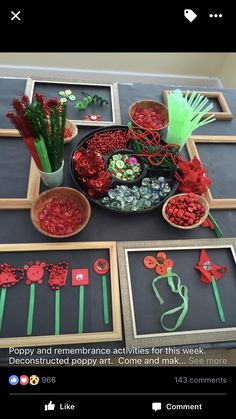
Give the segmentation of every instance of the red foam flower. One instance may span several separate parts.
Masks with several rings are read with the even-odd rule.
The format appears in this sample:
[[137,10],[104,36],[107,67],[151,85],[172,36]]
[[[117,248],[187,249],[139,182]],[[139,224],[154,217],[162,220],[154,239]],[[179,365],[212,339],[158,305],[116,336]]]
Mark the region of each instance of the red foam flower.
[[175,176],[179,183],[179,191],[186,193],[193,192],[200,195],[204,193],[211,184],[211,179],[204,175],[209,171],[202,166],[200,160],[196,156],[190,161],[185,161],[179,156],[178,170],[175,172]]

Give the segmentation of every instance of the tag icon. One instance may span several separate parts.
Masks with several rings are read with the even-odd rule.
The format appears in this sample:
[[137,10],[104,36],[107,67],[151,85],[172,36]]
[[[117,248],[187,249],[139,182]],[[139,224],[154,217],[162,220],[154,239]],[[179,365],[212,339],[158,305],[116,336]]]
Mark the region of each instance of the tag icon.
[[185,18],[191,22],[193,22],[197,16],[197,14],[191,9],[186,9],[185,8],[184,13]]

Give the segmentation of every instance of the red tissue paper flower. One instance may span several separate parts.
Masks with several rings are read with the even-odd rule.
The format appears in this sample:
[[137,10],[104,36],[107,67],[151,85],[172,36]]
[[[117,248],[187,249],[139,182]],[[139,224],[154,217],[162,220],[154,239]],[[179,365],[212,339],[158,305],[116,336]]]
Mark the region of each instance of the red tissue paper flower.
[[200,195],[204,193],[211,184],[211,179],[204,175],[209,171],[202,166],[200,160],[196,156],[190,161],[184,161],[179,155],[178,169],[175,173],[175,176],[179,183],[179,191],[184,193],[193,192]]

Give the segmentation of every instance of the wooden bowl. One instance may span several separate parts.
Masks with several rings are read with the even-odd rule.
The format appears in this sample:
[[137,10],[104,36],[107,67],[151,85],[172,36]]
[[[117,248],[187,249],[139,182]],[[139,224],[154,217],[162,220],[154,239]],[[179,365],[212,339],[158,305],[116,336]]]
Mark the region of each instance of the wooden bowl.
[[174,223],[167,218],[166,213],[166,209],[168,204],[170,200],[176,197],[176,198],[180,196],[185,196],[189,194],[187,193],[181,193],[183,194],[179,194],[171,196],[169,199],[167,199],[163,206],[162,210],[162,214],[165,220],[173,227],[185,230],[196,228],[200,226],[206,219],[208,215],[209,211],[209,205],[205,198],[202,198],[204,197],[198,195],[199,197],[199,203],[205,208],[205,212],[204,214],[199,221],[199,222],[190,226],[181,226]]
[[169,123],[168,110],[168,109],[164,104],[151,100],[141,100],[134,102],[129,108],[129,116],[134,125],[144,130],[145,130],[148,128],[143,127],[133,120],[133,117],[137,109],[140,108],[142,109],[151,108],[155,110],[160,113],[164,122],[162,128],[158,129],[150,129],[149,127],[148,130],[152,131],[161,131],[167,127]]
[[[73,188],[65,187],[57,187],[46,191],[40,194],[33,204],[31,208],[31,219],[34,226],[39,232],[47,236],[57,238],[64,238],[72,236],[82,231],[87,224],[90,218],[91,212],[91,208],[89,202],[85,196],[81,193]],[[78,226],[72,233],[65,235],[58,235],[52,234],[44,230],[40,226],[38,215],[46,203],[50,202],[51,200],[56,198],[72,199],[79,207],[82,213],[82,222]]]
[[69,128],[71,132],[71,136],[64,139],[64,143],[68,143],[74,139],[78,134],[78,128],[75,124],[75,123],[70,120],[67,119],[66,121],[65,128]]

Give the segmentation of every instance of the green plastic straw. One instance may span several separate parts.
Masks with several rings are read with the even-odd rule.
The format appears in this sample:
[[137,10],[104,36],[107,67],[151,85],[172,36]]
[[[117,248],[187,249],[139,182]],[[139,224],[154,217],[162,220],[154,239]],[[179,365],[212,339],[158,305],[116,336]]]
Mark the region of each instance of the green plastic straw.
[[202,119],[206,114],[208,112],[213,108],[213,104],[205,105],[209,102],[207,98],[196,92],[189,93],[189,90],[184,98],[183,93],[178,89],[169,94],[168,98],[168,102],[169,124],[167,136],[167,143],[172,144],[176,144],[182,147],[190,136],[191,136],[193,131],[202,126],[215,120],[215,116],[209,116],[203,120]]

